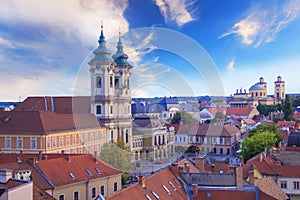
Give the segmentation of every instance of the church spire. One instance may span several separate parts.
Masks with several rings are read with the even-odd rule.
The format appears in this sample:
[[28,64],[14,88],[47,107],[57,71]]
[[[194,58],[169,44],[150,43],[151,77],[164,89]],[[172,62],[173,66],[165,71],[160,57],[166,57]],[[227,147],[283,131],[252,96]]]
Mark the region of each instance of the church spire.
[[117,65],[121,67],[126,66],[131,66],[127,61],[128,57],[127,54],[124,53],[123,49],[123,45],[121,39],[121,33],[119,29],[119,39],[117,45],[117,50],[116,52],[112,57],[117,64]]
[[101,19],[101,32],[98,42],[99,44],[105,41],[105,38],[103,32],[103,22]]
[[105,38],[103,32],[103,21],[101,21],[101,33],[98,41],[99,45],[93,52],[95,56],[94,57],[89,63],[92,66],[98,64],[96,63],[106,64],[110,63],[112,61],[110,57],[111,53],[108,49],[107,50]]

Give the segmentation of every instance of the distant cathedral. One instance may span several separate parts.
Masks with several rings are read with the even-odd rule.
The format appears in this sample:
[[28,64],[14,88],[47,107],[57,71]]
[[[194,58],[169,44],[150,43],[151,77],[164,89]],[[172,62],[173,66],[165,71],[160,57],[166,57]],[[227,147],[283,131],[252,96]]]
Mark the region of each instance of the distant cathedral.
[[120,33],[119,36],[119,40],[117,44],[117,52],[111,56],[111,52],[107,48],[105,38],[103,32],[103,26],[101,26],[101,33],[98,41],[99,45],[94,51],[94,57],[88,64],[90,65],[91,95],[91,113],[97,117],[108,130],[109,136],[109,140],[117,141],[118,136],[122,138],[127,146],[131,149],[132,125],[131,102],[130,77],[132,66],[127,62],[128,56],[124,53]]
[[238,90],[237,88],[236,92],[233,97],[230,101],[229,103],[230,107],[256,107],[259,103],[262,104],[268,105],[279,104],[285,99],[285,83],[282,78],[281,76],[278,76],[276,81],[274,83],[274,95],[268,95],[267,92],[267,82],[265,82],[263,77],[260,77],[259,82],[256,83],[249,88],[249,92],[247,94],[246,90],[243,91],[242,89]]

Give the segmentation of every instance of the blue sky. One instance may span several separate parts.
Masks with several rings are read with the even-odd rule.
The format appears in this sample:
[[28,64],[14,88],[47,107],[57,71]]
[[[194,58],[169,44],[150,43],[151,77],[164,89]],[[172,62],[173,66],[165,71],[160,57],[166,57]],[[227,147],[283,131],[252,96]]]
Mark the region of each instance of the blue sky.
[[73,0],[50,0],[39,1],[31,0],[7,0],[1,4],[0,11],[1,15],[0,22],[0,101],[18,100],[20,95],[22,101],[26,96],[56,95],[89,95],[89,71],[86,63],[91,58],[93,49],[97,47],[101,20],[103,20],[104,30],[108,46],[113,54],[116,50],[115,46],[120,28],[125,50],[134,68],[132,72],[132,96],[137,97],[146,97],[184,95],[190,96],[199,95],[229,95],[241,88],[248,90],[262,75],[268,83],[268,93],[273,94],[273,83],[280,74],[286,82],[286,93],[300,93],[300,89],[298,84],[300,56],[300,0],[279,0],[269,1],[251,0],[247,1],[231,0],[222,1],[218,0],[113,0],[91,0],[87,1]]

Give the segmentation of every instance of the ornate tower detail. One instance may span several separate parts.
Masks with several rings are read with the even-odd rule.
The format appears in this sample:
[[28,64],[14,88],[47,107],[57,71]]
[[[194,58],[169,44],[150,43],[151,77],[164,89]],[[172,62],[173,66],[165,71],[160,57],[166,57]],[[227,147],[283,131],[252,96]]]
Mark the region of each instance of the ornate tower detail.
[[285,80],[284,82],[281,76],[278,76],[277,79],[278,80],[274,82],[274,97],[277,99],[285,99]]
[[105,38],[103,34],[103,26],[101,26],[101,34],[98,41],[99,45],[94,51],[94,58],[89,62],[91,75],[91,113],[95,115],[103,124],[108,130],[108,141],[112,140],[116,142],[118,137],[122,137],[126,145],[131,149],[132,129],[131,100],[130,81],[130,71],[133,67],[127,62],[128,56],[124,53],[120,35],[117,47],[117,52],[111,58],[111,54],[107,48]]

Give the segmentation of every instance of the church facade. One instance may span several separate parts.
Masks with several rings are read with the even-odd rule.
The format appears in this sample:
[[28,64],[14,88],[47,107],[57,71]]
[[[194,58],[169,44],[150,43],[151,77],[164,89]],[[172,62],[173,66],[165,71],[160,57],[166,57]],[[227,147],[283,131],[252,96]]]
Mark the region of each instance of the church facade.
[[124,53],[120,34],[119,36],[119,40],[117,44],[117,52],[111,56],[111,52],[107,49],[102,25],[101,30],[101,34],[98,41],[99,45],[94,51],[94,57],[88,64],[90,65],[91,95],[91,111],[108,130],[108,136],[110,140],[116,142],[118,137],[122,137],[127,147],[131,150],[132,144],[132,125],[131,102],[130,79],[130,71],[133,67],[127,62],[128,56]]

